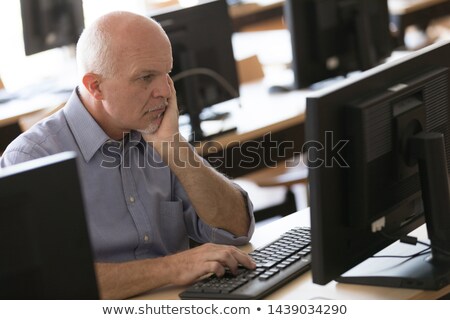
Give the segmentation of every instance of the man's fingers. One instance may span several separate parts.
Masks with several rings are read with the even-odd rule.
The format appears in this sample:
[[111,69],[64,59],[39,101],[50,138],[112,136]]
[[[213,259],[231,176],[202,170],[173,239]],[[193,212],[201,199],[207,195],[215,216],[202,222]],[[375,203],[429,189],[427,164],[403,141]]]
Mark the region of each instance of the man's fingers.
[[180,273],[178,273],[174,282],[177,284],[189,284],[208,274],[215,274],[219,277],[222,277],[228,268],[232,273],[236,274],[239,266],[243,266],[249,269],[254,269],[256,265],[249,255],[235,247],[215,244],[204,244],[204,245],[170,256],[177,261],[171,265],[184,266]]
[[215,250],[215,255],[210,257],[211,259],[219,262],[224,266],[230,269],[232,273],[236,273],[239,266],[239,264],[249,269],[253,269],[257,266],[252,259],[247,254],[240,250],[235,247],[227,246],[220,246],[219,250]]

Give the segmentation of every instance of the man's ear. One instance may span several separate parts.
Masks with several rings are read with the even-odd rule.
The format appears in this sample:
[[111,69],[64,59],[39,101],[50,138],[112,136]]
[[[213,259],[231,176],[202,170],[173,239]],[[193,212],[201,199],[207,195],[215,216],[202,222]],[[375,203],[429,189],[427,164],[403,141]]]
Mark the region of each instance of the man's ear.
[[103,95],[102,91],[100,87],[100,76],[96,74],[92,73],[88,73],[83,76],[82,81],[82,82],[84,86],[93,98],[97,100],[101,100],[103,99]]

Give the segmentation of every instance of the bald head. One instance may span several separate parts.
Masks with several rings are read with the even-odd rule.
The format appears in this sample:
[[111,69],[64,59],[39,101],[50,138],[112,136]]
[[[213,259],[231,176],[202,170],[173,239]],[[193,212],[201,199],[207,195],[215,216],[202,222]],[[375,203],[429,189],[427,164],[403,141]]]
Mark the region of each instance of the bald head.
[[87,73],[95,73],[107,77],[109,77],[120,71],[116,67],[117,63],[122,57],[126,53],[134,50],[139,51],[141,47],[155,45],[162,42],[170,43],[164,31],[156,21],[144,16],[129,12],[121,11],[109,13],[99,18],[84,30],[77,44],[77,61],[79,72],[81,77]]

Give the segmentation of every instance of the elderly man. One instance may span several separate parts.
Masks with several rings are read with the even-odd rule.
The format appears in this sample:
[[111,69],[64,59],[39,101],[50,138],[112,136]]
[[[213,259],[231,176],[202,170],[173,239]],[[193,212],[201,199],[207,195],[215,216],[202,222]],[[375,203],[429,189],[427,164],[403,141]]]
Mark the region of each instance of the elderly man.
[[[80,73],[80,83],[64,108],[18,137],[6,150],[0,162],[2,167],[68,150],[77,151],[80,176],[85,200],[89,230],[95,258],[98,282],[102,298],[124,298],[168,284],[186,285],[209,273],[224,274],[226,267],[235,272],[239,264],[253,269],[255,265],[250,257],[233,246],[248,243],[254,228],[252,207],[246,193],[210,167],[194,151],[178,131],[178,110],[174,86],[169,74],[172,68],[171,45],[163,29],[154,21],[146,17],[127,12],[114,12],[99,18],[83,32],[77,45],[77,61]],[[205,244],[189,250],[189,238]]]

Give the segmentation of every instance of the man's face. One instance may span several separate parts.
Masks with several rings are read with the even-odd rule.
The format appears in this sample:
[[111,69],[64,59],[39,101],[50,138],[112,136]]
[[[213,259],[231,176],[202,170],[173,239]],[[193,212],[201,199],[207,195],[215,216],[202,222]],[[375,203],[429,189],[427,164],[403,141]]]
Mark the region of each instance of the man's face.
[[116,73],[109,77],[102,79],[100,86],[103,93],[103,107],[108,116],[109,126],[113,126],[114,131],[127,132],[131,130],[144,131],[148,133],[153,133],[159,128],[167,105],[167,100],[171,93],[168,81],[169,74],[172,68],[172,54],[170,44],[167,39],[161,38],[146,44],[138,43],[132,46],[125,46],[119,49],[114,69]]

